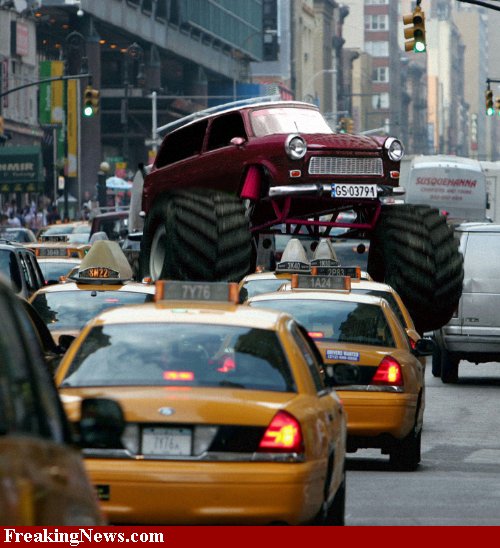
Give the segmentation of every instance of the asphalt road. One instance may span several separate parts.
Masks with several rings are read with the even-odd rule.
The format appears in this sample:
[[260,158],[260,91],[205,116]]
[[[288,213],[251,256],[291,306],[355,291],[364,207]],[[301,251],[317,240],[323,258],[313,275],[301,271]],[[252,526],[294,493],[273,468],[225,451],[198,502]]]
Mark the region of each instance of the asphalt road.
[[346,525],[432,526],[441,525],[462,526],[487,525],[500,526],[500,362],[476,365],[461,361],[459,372],[459,384],[447,385],[432,377],[429,359],[426,368],[426,404],[422,445],[422,462],[415,472],[394,472],[389,468],[388,457],[375,450],[362,450],[348,456],[346,519]]

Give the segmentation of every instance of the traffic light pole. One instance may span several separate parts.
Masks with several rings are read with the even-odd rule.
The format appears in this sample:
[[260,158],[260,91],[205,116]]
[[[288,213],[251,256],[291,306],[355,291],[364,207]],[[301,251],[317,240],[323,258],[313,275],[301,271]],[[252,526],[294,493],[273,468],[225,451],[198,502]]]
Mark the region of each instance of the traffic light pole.
[[1,98],[7,95],[26,88],[39,85],[45,83],[56,81],[63,81],[75,79],[89,78],[92,74],[86,73],[85,74],[61,76],[53,77],[24,84],[0,93],[0,98]]

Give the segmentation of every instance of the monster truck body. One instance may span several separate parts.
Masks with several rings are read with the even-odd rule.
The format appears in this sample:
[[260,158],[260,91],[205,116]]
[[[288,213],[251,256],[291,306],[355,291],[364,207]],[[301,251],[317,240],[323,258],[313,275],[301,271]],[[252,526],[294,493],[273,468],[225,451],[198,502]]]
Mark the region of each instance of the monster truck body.
[[[291,101],[278,101],[232,106],[202,113],[160,128],[165,136],[151,171],[145,178],[142,199],[142,208],[145,214],[144,234],[141,246],[141,272],[155,277],[238,280],[251,270],[262,249],[265,232],[304,233],[318,237],[330,237],[339,226],[348,229],[357,236],[366,235],[371,241],[368,269],[375,279],[392,283],[414,315],[414,321],[421,330],[428,330],[430,325],[447,321],[453,310],[449,302],[458,302],[461,288],[462,263],[451,233],[436,210],[420,206],[384,205],[405,191],[399,187],[399,166],[403,151],[401,143],[392,137],[373,137],[333,133],[315,105]],[[439,282],[439,270],[445,266],[447,279]],[[340,220],[347,211],[353,221]]]

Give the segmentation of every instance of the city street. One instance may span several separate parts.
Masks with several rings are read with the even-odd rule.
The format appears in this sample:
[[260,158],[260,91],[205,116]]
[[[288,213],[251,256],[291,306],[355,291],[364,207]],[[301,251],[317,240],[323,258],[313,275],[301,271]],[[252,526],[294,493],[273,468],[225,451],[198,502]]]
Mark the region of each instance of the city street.
[[388,465],[388,457],[380,455],[379,451],[365,450],[351,455],[348,460],[346,525],[390,525],[394,526],[417,525],[447,525],[451,526],[500,525],[500,484],[498,480],[498,468],[500,464],[500,449],[498,409],[498,396],[500,388],[500,365],[491,363],[477,365],[462,361],[459,370],[460,379],[458,385],[446,385],[431,375],[429,358],[426,373],[426,405],[422,443],[422,463],[416,472],[392,472]]

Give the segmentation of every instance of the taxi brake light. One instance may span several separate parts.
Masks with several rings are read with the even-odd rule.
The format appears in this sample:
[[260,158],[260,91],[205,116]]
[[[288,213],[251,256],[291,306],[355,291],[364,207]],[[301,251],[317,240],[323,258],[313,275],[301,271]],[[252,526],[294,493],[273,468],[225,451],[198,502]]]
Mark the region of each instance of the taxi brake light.
[[194,381],[194,373],[191,371],[164,371],[163,376],[164,380],[173,381]]
[[415,350],[416,346],[416,341],[410,337],[408,337],[410,346],[412,350]]
[[374,385],[380,385],[403,386],[403,377],[400,364],[393,358],[389,356],[385,356],[379,365],[372,379],[371,384]]
[[217,371],[222,373],[226,373],[235,370],[235,362],[233,358],[231,357],[227,357],[223,359],[222,364],[221,366],[217,368]]
[[319,331],[310,331],[308,333],[311,338],[322,338],[324,337],[324,333]]
[[304,453],[304,448],[303,437],[299,422],[290,414],[284,411],[279,411],[274,417],[265,432],[260,442],[258,451],[263,452],[267,452]]

